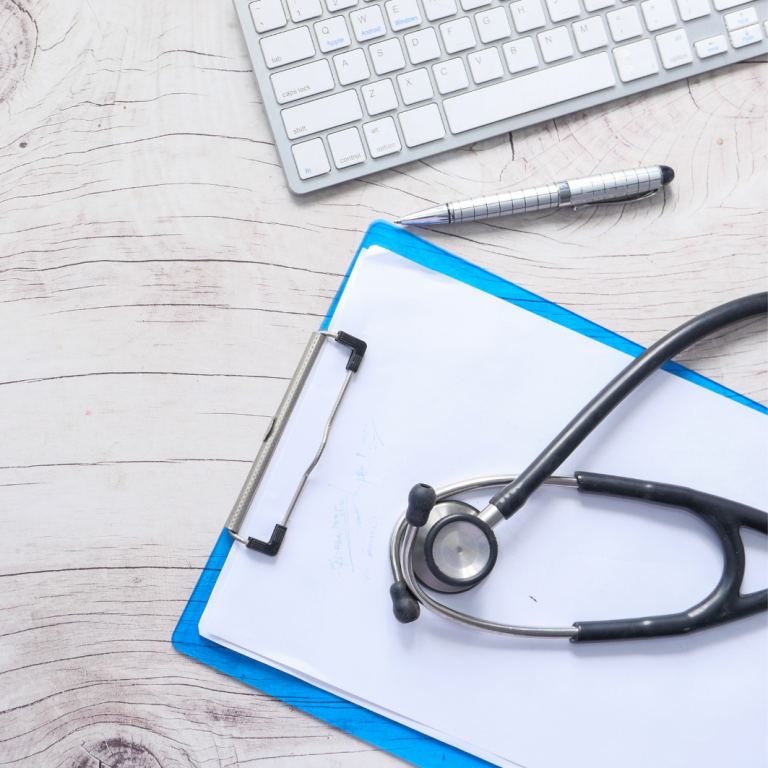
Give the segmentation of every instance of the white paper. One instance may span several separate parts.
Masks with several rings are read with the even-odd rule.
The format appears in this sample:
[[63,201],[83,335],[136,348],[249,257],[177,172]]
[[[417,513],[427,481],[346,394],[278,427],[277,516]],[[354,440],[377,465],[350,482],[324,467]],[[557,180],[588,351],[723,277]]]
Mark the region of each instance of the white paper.
[[[344,330],[369,342],[368,352],[339,409],[326,451],[300,497],[279,555],[273,560],[234,544],[199,626],[204,636],[295,674],[502,765],[513,763],[530,768],[765,767],[766,761],[768,650],[765,614],[682,638],[578,645],[565,640],[497,637],[457,627],[424,611],[416,623],[401,626],[391,615],[389,537],[414,482],[438,487],[471,477],[520,472],[589,399],[630,360],[627,355],[502,300],[375,247],[360,257],[334,316],[330,330]],[[713,533],[695,517],[681,510],[582,495],[569,489],[541,489],[519,513],[496,529],[500,559],[486,583],[468,593],[446,597],[447,604],[496,621],[538,626],[569,626],[575,621],[646,616],[685,610],[706,596],[719,579],[723,556]],[[685,485],[766,510],[766,419],[763,414],[674,375],[659,371],[608,418],[557,472],[593,471]],[[346,348],[327,341],[240,533],[266,539],[285,511],[302,472],[314,456],[324,424],[345,375]],[[764,538],[750,538],[747,592],[766,586]],[[469,499],[482,508],[491,493]]]

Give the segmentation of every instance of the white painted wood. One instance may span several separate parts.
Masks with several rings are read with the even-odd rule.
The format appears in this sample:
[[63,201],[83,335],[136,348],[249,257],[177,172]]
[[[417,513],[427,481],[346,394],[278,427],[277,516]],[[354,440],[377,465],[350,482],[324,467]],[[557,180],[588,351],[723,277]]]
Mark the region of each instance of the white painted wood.
[[[752,62],[328,190],[306,199],[291,198],[283,179],[229,0],[0,0],[0,553],[0,765],[85,766],[395,766],[398,760],[174,652],[169,639],[311,330],[319,326],[369,220],[396,216],[448,199],[623,167],[665,161],[678,176],[663,198],[638,205],[501,220],[424,233],[430,240],[642,343],[649,343],[683,319],[724,300],[766,287],[766,65]],[[685,363],[762,402],[767,402],[765,335],[760,323],[692,350]]]

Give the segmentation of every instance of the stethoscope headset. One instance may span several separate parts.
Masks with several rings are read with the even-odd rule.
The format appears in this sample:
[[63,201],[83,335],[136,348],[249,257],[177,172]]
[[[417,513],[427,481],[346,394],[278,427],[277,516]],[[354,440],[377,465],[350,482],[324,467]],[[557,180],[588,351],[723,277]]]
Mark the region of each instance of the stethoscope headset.
[[[573,642],[618,640],[683,635],[768,610],[768,590],[740,595],[746,560],[740,529],[745,527],[768,535],[768,515],[761,510],[681,486],[578,471],[571,477],[552,475],[606,416],[629,394],[661,366],[697,342],[726,327],[768,312],[768,293],[759,293],[721,305],[683,324],[642,353],[596,395],[520,475],[476,478],[436,490],[422,483],[410,490],[407,510],[395,525],[390,544],[390,559],[394,582],[390,589],[395,617],[404,624],[419,619],[421,605],[443,618],[463,626],[495,634],[568,638]],[[687,611],[667,615],[621,620],[576,622],[573,626],[558,628],[526,627],[496,623],[456,611],[432,597],[424,588],[443,593],[464,592],[482,583],[492,571],[499,551],[493,528],[517,513],[541,485],[565,486],[585,493],[605,495],[685,509],[702,519],[715,532],[724,553],[723,575],[712,593]],[[502,486],[482,512],[454,497],[467,491]]]

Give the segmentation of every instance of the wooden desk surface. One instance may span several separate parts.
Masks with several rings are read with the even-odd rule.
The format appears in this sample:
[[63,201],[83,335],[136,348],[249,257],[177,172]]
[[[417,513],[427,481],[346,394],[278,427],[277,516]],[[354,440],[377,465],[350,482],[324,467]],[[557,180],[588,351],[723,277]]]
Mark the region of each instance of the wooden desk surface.
[[[443,200],[624,167],[663,162],[675,167],[677,178],[661,197],[641,204],[502,220],[424,233],[431,241],[644,344],[716,303],[766,288],[766,62],[752,62],[359,180],[302,200],[288,193],[230,0],[0,0],[0,516],[0,766],[62,768],[279,766],[365,768],[402,765],[398,760],[175,652],[169,639],[311,330],[319,326],[366,226]],[[683,359],[693,368],[764,403],[768,401],[764,324],[752,323],[728,336],[703,344]]]

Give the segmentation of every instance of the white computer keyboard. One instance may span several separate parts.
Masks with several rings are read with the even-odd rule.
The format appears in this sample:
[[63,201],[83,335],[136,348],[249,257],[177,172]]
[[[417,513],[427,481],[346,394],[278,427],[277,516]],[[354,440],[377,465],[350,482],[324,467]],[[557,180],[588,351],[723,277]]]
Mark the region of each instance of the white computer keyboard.
[[328,186],[714,69],[764,53],[768,48],[768,3],[734,0],[403,0],[234,0],[290,189],[299,194]]

